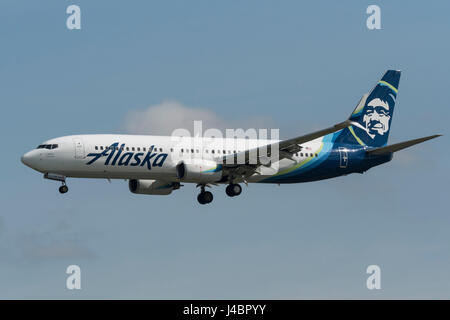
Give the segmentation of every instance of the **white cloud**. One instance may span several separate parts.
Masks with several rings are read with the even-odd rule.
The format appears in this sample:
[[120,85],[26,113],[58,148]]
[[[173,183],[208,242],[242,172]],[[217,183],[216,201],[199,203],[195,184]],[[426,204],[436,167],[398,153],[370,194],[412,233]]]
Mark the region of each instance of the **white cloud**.
[[201,119],[203,131],[209,128],[216,128],[222,130],[227,129],[244,128],[242,129],[254,128],[258,129],[263,128],[267,129],[274,128],[272,121],[263,117],[254,117],[250,119],[242,119],[238,117],[231,120],[208,109],[204,108],[188,107],[177,101],[169,100],[156,105],[153,105],[144,110],[134,110],[129,112],[126,117],[123,126],[124,130],[128,133],[135,134],[144,134],[169,135],[176,129],[183,128],[188,130],[193,133],[193,122]]

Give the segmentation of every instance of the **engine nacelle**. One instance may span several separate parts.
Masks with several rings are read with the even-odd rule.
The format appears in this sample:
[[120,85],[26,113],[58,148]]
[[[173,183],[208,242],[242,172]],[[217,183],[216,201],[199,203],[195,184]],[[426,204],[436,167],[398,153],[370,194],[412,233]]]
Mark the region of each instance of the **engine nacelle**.
[[[167,195],[171,193],[177,187],[176,183],[166,181],[156,180],[145,180],[141,179],[137,180],[132,178],[129,182],[129,190],[133,193],[137,194],[160,195]],[[179,188],[179,183],[178,186]]]
[[221,164],[217,164],[215,161],[199,159],[191,159],[186,161],[181,161],[176,167],[177,174],[178,178],[182,181],[188,182],[207,183],[212,183],[221,180],[223,173]]

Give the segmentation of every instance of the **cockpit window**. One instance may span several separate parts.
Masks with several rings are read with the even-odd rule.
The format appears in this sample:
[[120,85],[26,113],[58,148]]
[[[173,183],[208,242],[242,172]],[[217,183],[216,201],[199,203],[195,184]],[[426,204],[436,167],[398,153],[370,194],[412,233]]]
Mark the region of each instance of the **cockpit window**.
[[44,145],[40,145],[36,148],[39,149],[48,149],[50,150],[58,148],[58,144],[42,144]]

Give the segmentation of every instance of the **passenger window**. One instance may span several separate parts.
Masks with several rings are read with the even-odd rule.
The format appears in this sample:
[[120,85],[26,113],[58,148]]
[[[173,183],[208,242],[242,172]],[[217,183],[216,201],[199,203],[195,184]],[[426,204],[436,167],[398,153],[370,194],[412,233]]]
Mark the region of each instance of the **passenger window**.
[[300,156],[303,157],[303,153],[300,153]]
[[95,146],[95,150],[98,150],[98,146]]
[[191,153],[194,153],[194,149],[191,149]]
[[132,151],[135,151],[135,147],[132,147]]
[[184,151],[183,147],[181,150],[182,154]]
[[213,150],[210,152],[214,154],[215,152],[214,148]]
[[199,153],[199,149],[196,149],[196,153]]
[[173,148],[170,148],[170,152],[173,152]]
[[315,157],[318,157],[318,154],[316,152]]
[[137,151],[140,151],[140,147],[137,147]]
[[163,152],[163,149],[161,148],[158,149],[160,150],[158,151]]
[[129,151],[129,147],[126,147],[126,151]]
[[58,144],[53,144],[52,147],[52,149],[54,149],[58,148]]
[[236,153],[236,150],[234,150],[233,153]]
[[145,152],[146,151],[146,147],[143,147],[143,151]]

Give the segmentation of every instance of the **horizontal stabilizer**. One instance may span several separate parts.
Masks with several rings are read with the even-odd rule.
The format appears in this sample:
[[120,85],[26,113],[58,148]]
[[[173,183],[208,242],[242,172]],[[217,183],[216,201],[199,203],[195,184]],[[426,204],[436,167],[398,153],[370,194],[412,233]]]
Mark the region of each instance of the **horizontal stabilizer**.
[[394,144],[383,147],[367,150],[366,152],[371,155],[379,155],[388,153],[392,153],[409,147],[422,142],[441,136],[441,135],[437,134],[439,135],[434,135],[407,141]]

